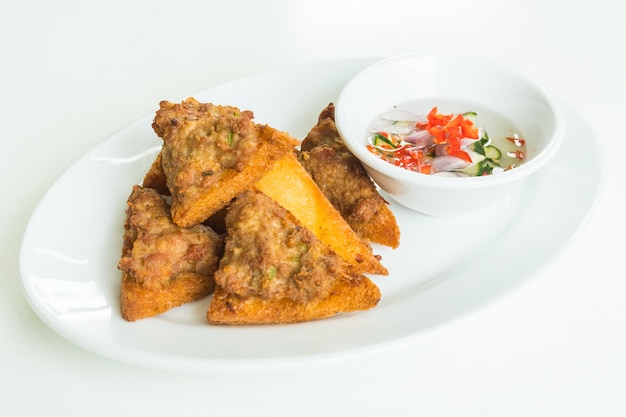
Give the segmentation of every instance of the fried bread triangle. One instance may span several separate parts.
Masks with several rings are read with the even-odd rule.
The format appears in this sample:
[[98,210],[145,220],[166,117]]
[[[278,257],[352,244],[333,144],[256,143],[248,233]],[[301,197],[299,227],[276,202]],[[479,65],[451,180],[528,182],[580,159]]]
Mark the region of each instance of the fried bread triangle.
[[178,104],[162,101],[152,124],[154,131],[164,140],[160,156],[167,187],[172,197],[172,220],[179,226],[189,227],[200,223],[225,206],[238,194],[248,189],[272,167],[273,163],[284,155],[292,152],[298,141],[286,133],[267,126],[254,123],[252,111],[242,111],[235,107],[201,103],[192,97]]
[[380,194],[361,162],[349,151],[338,132],[334,119],[334,106],[331,102],[319,115],[318,122],[309,132],[301,144],[298,159],[328,199],[359,237],[369,242],[396,248],[400,245],[400,231],[395,217],[389,208],[387,202]]
[[224,252],[215,276],[216,286],[207,314],[208,321],[213,324],[272,324],[301,322],[326,318],[336,314],[373,308],[380,300],[380,290],[371,280],[358,272],[340,256],[322,242],[286,209],[261,192],[248,191],[238,196],[229,208],[226,218],[227,234]]
[[214,290],[214,280],[213,275],[218,266],[223,244],[223,239],[211,229],[201,224],[188,229],[179,227],[171,221],[169,204],[155,190],[135,185],[129,197],[123,242],[122,254],[118,267],[122,272],[120,299],[122,318],[132,321],[161,314],[175,307],[207,296]]
[[321,241],[332,249],[359,272],[383,275],[387,275],[388,271],[381,263],[379,258],[375,256],[370,245],[360,238],[332,205],[299,162],[294,154],[287,154],[275,163],[271,170],[267,173],[255,184],[256,188],[293,214],[303,226],[307,228]]
[[187,227],[203,222],[210,224],[217,230],[221,226],[211,223],[211,217],[227,206],[236,195],[247,190],[258,189],[288,210],[306,227],[347,261],[363,273],[387,275],[388,271],[373,253],[370,245],[361,239],[326,197],[295,157],[297,140],[268,126],[260,126],[253,123],[251,112],[241,112],[235,107],[201,103],[190,97],[179,105],[163,101],[152,125],[156,133],[164,139],[163,147],[144,178],[143,185],[158,190],[162,194],[172,196],[172,219],[176,224]]

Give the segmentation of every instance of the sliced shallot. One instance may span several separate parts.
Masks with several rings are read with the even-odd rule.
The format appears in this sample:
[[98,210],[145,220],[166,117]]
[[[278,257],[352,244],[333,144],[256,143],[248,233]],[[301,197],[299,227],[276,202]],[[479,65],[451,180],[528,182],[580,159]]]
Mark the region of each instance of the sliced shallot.
[[381,117],[383,120],[398,121],[422,122],[426,122],[428,120],[423,116],[417,115],[408,111],[398,109],[394,109],[382,115]]
[[471,165],[471,164],[464,160],[454,156],[447,155],[433,158],[431,162],[433,169],[437,172],[446,171],[450,171],[459,170],[467,167]]
[[415,144],[419,148],[428,146],[434,143],[434,139],[430,133],[426,130],[414,130],[405,137],[404,140],[409,143]]

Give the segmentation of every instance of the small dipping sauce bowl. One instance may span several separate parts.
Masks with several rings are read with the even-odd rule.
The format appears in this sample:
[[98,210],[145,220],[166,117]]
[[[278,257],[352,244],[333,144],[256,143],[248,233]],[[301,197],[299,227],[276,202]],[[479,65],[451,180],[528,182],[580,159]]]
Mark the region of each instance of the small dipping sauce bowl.
[[[361,71],[346,84],[336,102],[335,117],[337,128],[347,147],[362,163],[372,178],[394,201],[413,210],[436,217],[449,217],[477,211],[507,199],[525,179],[547,165],[557,152],[564,138],[564,121],[560,107],[548,91],[536,82],[507,66],[487,58],[475,56],[413,53],[387,58],[372,65]],[[517,167],[489,175],[462,177],[424,174],[396,166],[378,157],[366,147],[370,142],[372,125],[384,114],[393,110],[406,111],[425,116],[433,107],[437,107],[440,113],[454,113],[477,112],[477,125],[484,127],[490,137],[514,130],[525,142],[525,160]]]

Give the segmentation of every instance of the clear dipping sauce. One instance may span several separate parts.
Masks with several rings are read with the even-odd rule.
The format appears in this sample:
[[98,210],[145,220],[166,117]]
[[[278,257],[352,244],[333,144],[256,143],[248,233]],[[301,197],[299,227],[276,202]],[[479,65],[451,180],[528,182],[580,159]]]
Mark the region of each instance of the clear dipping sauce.
[[368,150],[380,158],[396,166],[421,174],[465,177],[491,175],[513,169],[523,163],[526,158],[526,140],[510,121],[493,111],[470,104],[447,101],[431,108],[422,100],[402,104],[381,115],[371,126],[371,134],[367,146]]

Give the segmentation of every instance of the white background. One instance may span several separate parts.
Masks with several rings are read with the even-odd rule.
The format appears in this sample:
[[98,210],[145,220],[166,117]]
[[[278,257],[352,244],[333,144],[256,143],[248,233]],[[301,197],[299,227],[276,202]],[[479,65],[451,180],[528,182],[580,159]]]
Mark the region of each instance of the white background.
[[[0,393],[0,415],[110,416],[139,415],[303,415],[544,416],[626,416],[626,274],[625,270],[626,188],[623,182],[626,108],[625,3],[619,0],[433,1],[187,1],[133,0],[37,2],[0,0],[0,161],[2,192],[0,224]],[[459,321],[412,342],[307,370],[254,373],[249,375],[197,375],[153,370],[104,359],[71,344],[46,326],[30,308],[22,293],[18,266],[19,246],[30,215],[48,188],[75,160],[114,132],[156,109],[160,100],[175,101],[218,83],[286,66],[339,58],[384,56],[413,51],[471,52],[510,62],[545,85],[580,113],[597,134],[591,145],[601,144],[605,169],[600,199],[587,224],[560,256],[520,290]]]

